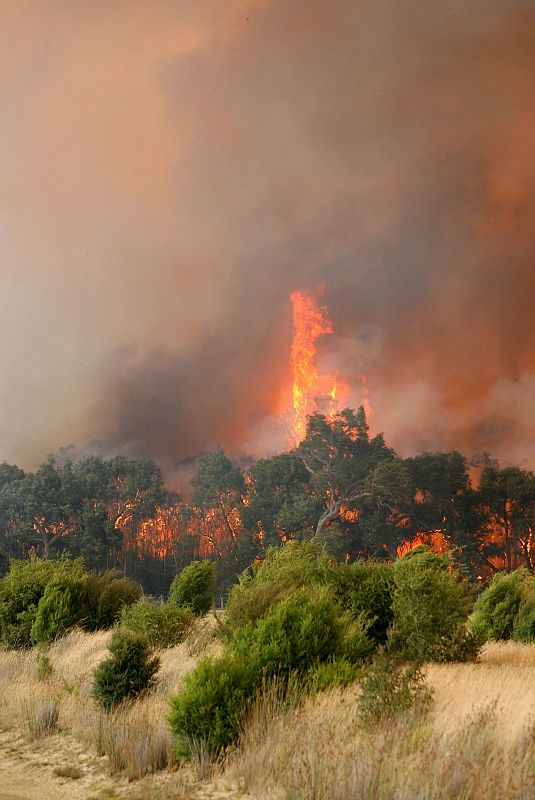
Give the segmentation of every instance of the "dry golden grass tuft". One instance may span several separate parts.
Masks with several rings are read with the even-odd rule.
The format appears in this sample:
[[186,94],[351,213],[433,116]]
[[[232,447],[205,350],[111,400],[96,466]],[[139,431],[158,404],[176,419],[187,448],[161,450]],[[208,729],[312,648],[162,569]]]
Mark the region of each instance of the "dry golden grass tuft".
[[500,734],[500,715],[492,705],[458,716],[458,726],[441,731],[441,720],[433,713],[425,717],[414,717],[409,713],[369,733],[360,730],[354,690],[332,690],[317,698],[307,700],[301,707],[289,709],[268,699],[268,709],[257,704],[243,734],[241,745],[231,759],[228,770],[235,782],[253,797],[274,800],[294,797],[303,800],[353,800],[359,798],[370,800],[456,800],[467,798],[474,800],[526,800],[535,796],[535,775],[533,769],[535,746],[532,727],[513,739],[503,739]]
[[47,689],[39,691],[35,691],[28,696],[22,703],[22,707],[26,721],[29,735],[31,739],[36,739],[53,734],[57,728],[60,710],[60,697],[58,694]]
[[174,765],[172,741],[167,724],[168,696],[178,690],[185,674],[193,668],[202,654],[217,653],[220,647],[214,636],[216,622],[209,617],[198,622],[185,642],[160,653],[161,663],[156,690],[136,703],[125,704],[110,715],[100,710],[91,696],[94,667],[107,656],[111,632],[86,633],[76,630],[54,643],[45,654],[37,649],[29,651],[0,651],[0,720],[4,727],[17,727],[26,732],[27,739],[36,740],[59,731],[74,735],[88,750],[106,757],[110,773],[120,773],[133,780]]
[[108,757],[111,771],[115,773],[125,773],[130,780],[138,779],[150,773],[156,772],[174,764],[173,743],[166,721],[167,707],[165,703],[152,698],[146,698],[138,702],[126,704],[110,714],[100,713],[95,719],[94,743],[99,753]]
[[79,767],[71,766],[64,767],[57,767],[53,770],[55,775],[61,778],[67,778],[73,780],[79,780],[83,775],[83,771]]
[[500,737],[513,741],[535,722],[535,684],[533,680],[535,665],[535,646],[508,642],[487,644],[483,650],[479,662],[471,664],[434,664],[427,667],[426,673],[427,681],[434,691],[434,718],[442,731],[453,731],[484,705],[494,705],[499,723]]
[[292,709],[275,692],[255,704],[243,733],[240,746],[230,758],[227,773],[240,787],[254,797],[269,800],[298,797],[302,800],[352,800],[357,797],[367,800],[456,800],[467,798],[471,800],[526,800],[535,796],[535,718],[535,687],[532,680],[535,663],[535,647],[513,644],[492,644],[485,647],[479,664],[429,665],[426,671],[427,682],[435,692],[432,710],[422,718],[408,714],[369,733],[360,729],[356,701],[358,689],[354,688],[328,691]]
[[[240,743],[224,764],[214,762],[199,751],[191,769],[175,769],[171,740],[166,724],[168,696],[178,690],[185,675],[196,664],[200,655],[219,652],[219,644],[213,639],[214,621],[210,619],[198,624],[187,641],[162,653],[157,690],[136,703],[125,705],[112,714],[103,714],[91,698],[92,670],[106,656],[110,633],[89,634],[75,631],[53,645],[46,653],[45,669],[41,652],[0,652],[0,717],[3,725],[24,731],[28,747],[46,748],[45,741],[55,745],[64,757],[54,762],[51,749],[47,749],[49,764],[77,787],[81,798],[104,796],[88,790],[94,777],[84,753],[107,756],[108,783],[118,797],[166,800],[189,797],[208,798],[252,797],[260,799],[339,800],[414,800],[503,800],[525,800],[535,796],[535,726],[531,710],[535,708],[535,688],[532,679],[535,662],[535,647],[511,643],[487,645],[478,664],[428,665],[425,678],[435,693],[432,708],[424,718],[407,715],[390,724],[367,733],[360,729],[356,702],[358,687],[333,690],[289,704],[276,688],[254,704]],[[69,737],[80,750],[64,751]],[[29,718],[38,733],[34,744]],[[43,738],[55,729],[63,735]]]

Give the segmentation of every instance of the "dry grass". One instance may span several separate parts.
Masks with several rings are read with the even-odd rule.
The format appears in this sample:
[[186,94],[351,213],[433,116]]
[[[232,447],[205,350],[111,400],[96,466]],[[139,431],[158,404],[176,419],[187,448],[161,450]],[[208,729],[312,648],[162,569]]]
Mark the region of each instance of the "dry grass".
[[173,764],[172,740],[167,726],[168,696],[178,690],[185,674],[193,668],[202,653],[218,651],[219,646],[214,639],[214,621],[208,618],[196,625],[185,642],[160,653],[161,663],[156,690],[141,701],[124,705],[111,714],[104,713],[96,705],[91,695],[93,670],[100,661],[108,656],[107,648],[111,632],[88,633],[74,631],[51,646],[44,657],[40,651],[0,651],[0,719],[3,725],[25,727],[30,738],[35,739],[52,734],[58,729],[72,734],[89,749],[107,757],[111,773],[124,773],[130,779],[137,779]]
[[[17,726],[33,737],[31,725],[41,738],[55,728],[47,723],[57,714],[57,729],[74,734],[85,752],[105,754],[109,771],[136,780],[144,800],[168,800],[185,797],[235,797],[234,789],[263,800],[452,800],[527,800],[535,795],[535,741],[531,710],[535,708],[535,688],[532,678],[535,662],[535,647],[514,644],[488,645],[477,664],[430,665],[426,670],[426,679],[435,692],[432,709],[425,718],[406,717],[369,733],[360,730],[355,688],[329,691],[291,706],[275,689],[254,706],[240,745],[222,768],[199,752],[192,771],[165,772],[166,780],[150,774],[173,764],[172,744],[166,723],[168,695],[178,690],[185,674],[195,665],[200,654],[218,651],[207,622],[195,629],[189,641],[161,653],[158,689],[137,703],[126,705],[112,714],[102,714],[91,699],[92,670],[106,656],[109,633],[87,634],[75,631],[53,645],[47,653],[51,669],[44,670],[39,652],[0,652],[0,717],[4,726]],[[70,764],[64,759],[59,769],[69,770]],[[73,780],[79,764],[73,760]]]
[[427,669],[427,678],[435,693],[434,709],[424,717],[405,716],[368,734],[360,728],[356,700],[357,689],[333,690],[305,701],[301,706],[290,708],[275,693],[256,704],[245,728],[240,747],[232,756],[227,771],[228,777],[254,797],[269,800],[408,800],[526,800],[535,796],[535,729],[531,712],[535,705],[535,687],[532,682],[535,648],[511,644],[487,646],[479,664],[433,665]]
[[31,694],[23,701],[22,706],[28,729],[28,732],[31,739],[36,739],[53,734],[56,731],[59,718],[60,708],[60,698],[58,694],[48,690],[36,691]]
[[83,772],[80,768],[73,766],[67,766],[65,767],[58,767],[54,768],[54,774],[59,777],[63,778],[67,778],[73,780],[79,780],[83,776]]
[[427,669],[427,681],[434,691],[434,717],[441,730],[453,731],[484,705],[494,705],[499,722],[500,737],[505,737],[511,742],[522,735],[523,731],[534,723],[535,703],[535,686],[533,679],[535,664],[535,646],[509,642],[488,644],[483,650],[479,664],[458,664],[430,665]]
[[167,706],[153,698],[147,698],[137,703],[128,704],[109,714],[101,713],[97,716],[95,734],[95,744],[100,754],[108,756],[111,771],[115,773],[124,773],[131,780],[140,778],[174,764],[173,749],[173,742],[166,722]]
[[526,800],[535,796],[535,776],[532,769],[535,752],[533,732],[529,730],[512,742],[502,740],[499,734],[499,721],[492,707],[476,712],[454,731],[448,733],[440,732],[432,719],[414,719],[408,715],[369,734],[359,731],[354,699],[346,692],[326,693],[319,701],[290,712],[282,710],[267,721],[262,713],[262,727],[254,717],[245,732],[241,748],[235,755],[229,768],[232,775],[242,788],[258,798],[314,800],[391,800],[457,800],[464,797],[473,800]]

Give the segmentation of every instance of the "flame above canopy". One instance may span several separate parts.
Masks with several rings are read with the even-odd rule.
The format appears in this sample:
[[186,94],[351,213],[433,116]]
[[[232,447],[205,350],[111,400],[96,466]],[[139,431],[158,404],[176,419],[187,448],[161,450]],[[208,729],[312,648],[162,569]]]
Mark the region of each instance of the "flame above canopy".
[[350,392],[350,386],[336,374],[327,374],[320,371],[317,364],[317,338],[334,333],[326,307],[318,305],[317,298],[323,294],[324,288],[320,286],[314,293],[306,290],[295,291],[290,295],[293,308],[293,337],[291,349],[292,394],[294,415],[293,436],[295,443],[299,443],[306,434],[307,417],[316,411],[321,411],[329,416],[341,409]]

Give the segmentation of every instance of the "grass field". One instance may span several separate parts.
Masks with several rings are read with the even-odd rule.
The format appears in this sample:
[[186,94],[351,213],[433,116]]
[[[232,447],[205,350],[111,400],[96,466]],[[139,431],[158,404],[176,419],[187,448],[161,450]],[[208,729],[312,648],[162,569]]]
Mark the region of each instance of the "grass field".
[[34,800],[45,796],[51,800],[99,800],[112,797],[145,800],[248,797],[281,800],[319,800],[460,798],[474,800],[522,799],[535,797],[535,746],[533,710],[535,706],[535,647],[516,644],[488,644],[477,664],[430,665],[426,669],[426,681],[433,690],[432,709],[424,719],[407,716],[368,734],[360,730],[355,699],[359,687],[328,691],[288,711],[274,692],[253,708],[239,746],[222,765],[215,765],[200,752],[194,766],[180,767],[174,763],[171,739],[166,726],[167,696],[179,688],[184,675],[204,652],[218,652],[208,622],[185,643],[163,652],[157,690],[147,698],[110,716],[101,714],[90,697],[92,668],[107,654],[108,633],[87,634],[75,631],[52,646],[45,660],[39,652],[0,652],[0,790]]

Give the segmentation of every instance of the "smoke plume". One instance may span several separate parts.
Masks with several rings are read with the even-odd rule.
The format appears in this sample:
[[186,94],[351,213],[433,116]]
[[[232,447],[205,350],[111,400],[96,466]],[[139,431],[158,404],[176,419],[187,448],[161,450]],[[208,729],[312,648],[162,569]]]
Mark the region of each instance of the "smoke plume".
[[30,467],[60,445],[76,444],[81,450],[152,456],[171,474],[178,463],[218,443],[234,452],[269,453],[285,445],[279,420],[290,400],[291,291],[323,285],[335,334],[323,343],[322,359],[339,367],[360,393],[360,374],[366,374],[373,411],[372,430],[384,430],[388,441],[404,455],[421,449],[458,448],[469,454],[487,449],[500,459],[535,467],[535,272],[535,10],[528,0],[398,0],[331,0],[169,0],[66,3],[61,0],[7,0],[0,9],[0,239],[2,243],[0,456]]

